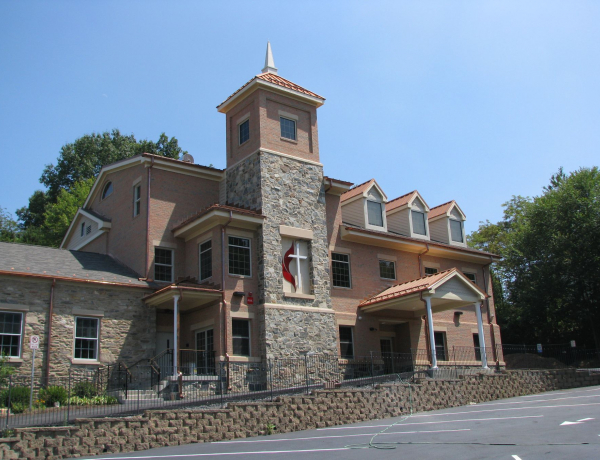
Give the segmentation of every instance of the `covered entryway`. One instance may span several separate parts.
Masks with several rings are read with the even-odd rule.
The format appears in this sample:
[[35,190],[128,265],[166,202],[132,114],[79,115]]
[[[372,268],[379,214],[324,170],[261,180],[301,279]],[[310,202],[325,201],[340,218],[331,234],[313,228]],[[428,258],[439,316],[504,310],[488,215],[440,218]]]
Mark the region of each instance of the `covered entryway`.
[[366,314],[383,314],[392,315],[399,312],[406,317],[419,317],[426,314],[428,343],[430,354],[431,368],[436,370],[438,359],[444,351],[445,346],[439,335],[436,337],[433,321],[433,314],[447,310],[474,306],[477,318],[479,345],[482,367],[487,368],[487,359],[481,309],[482,303],[488,296],[477,286],[468,279],[460,270],[454,268],[442,272],[393,286],[370,298],[363,301],[359,306],[360,310]]

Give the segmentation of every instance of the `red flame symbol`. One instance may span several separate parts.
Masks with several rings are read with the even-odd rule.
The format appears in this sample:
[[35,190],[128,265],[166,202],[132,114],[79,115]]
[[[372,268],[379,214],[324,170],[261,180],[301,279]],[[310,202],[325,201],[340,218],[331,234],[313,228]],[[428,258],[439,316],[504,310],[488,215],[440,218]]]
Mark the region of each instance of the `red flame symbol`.
[[282,267],[284,279],[291,283],[296,292],[296,285],[294,276],[290,273],[289,266],[292,259],[290,255],[294,254],[294,242],[292,242],[290,249],[285,253],[284,258],[282,263]]

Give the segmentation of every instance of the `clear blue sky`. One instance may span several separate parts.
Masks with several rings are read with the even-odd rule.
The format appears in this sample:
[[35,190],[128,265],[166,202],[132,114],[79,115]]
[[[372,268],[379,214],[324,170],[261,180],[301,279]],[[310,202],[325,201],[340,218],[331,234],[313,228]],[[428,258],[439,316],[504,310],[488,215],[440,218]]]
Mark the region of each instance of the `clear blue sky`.
[[328,176],[359,183],[374,177],[391,199],[417,188],[431,207],[455,198],[467,215],[467,231],[475,229],[481,220],[499,221],[503,203],[513,195],[537,195],[561,165],[568,171],[599,164],[600,153],[600,1],[327,1],[284,2],[280,1],[63,1],[41,2],[0,0],[0,206],[14,213],[40,185],[38,181],[45,164],[55,162],[61,146],[85,134],[118,128],[124,133],[154,140],[164,131],[203,164],[225,166],[225,118],[214,107],[263,68],[266,41],[270,39],[279,74],[327,98],[319,113],[320,156]]

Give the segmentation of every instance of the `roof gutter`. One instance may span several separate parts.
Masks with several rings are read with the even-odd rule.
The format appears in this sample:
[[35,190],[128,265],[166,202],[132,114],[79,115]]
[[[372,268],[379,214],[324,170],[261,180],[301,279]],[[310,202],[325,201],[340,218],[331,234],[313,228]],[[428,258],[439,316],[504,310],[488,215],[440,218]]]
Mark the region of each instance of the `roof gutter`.
[[19,272],[10,271],[4,270],[0,270],[0,275],[16,276],[34,278],[50,279],[63,281],[78,282],[90,284],[96,284],[108,286],[135,288],[154,289],[151,287],[146,285],[142,285],[105,281],[93,280],[78,278],[74,278],[39,274]]

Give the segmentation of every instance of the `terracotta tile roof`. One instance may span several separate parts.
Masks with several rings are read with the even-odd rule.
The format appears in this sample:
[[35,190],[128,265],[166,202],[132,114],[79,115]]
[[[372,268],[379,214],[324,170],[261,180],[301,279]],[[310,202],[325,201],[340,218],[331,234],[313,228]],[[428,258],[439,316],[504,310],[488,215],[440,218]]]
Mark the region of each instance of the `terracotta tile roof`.
[[353,225],[343,223],[342,226],[348,230],[369,234],[387,237],[405,241],[416,242],[423,245],[427,244],[430,246],[434,246],[480,255],[489,256],[500,259],[499,255],[466,247],[452,245],[439,242],[420,239],[410,237],[394,233],[374,230],[369,230]]
[[432,287],[436,283],[450,274],[458,271],[455,267],[435,274],[398,284],[386,289],[380,293],[362,301],[358,306],[364,306],[369,305],[419,292],[425,291]]
[[454,200],[451,201],[446,203],[445,203],[430,209],[430,211],[428,215],[428,219],[431,219],[439,216],[446,213],[450,208],[453,204],[456,204]]
[[257,217],[265,217],[260,210],[255,210],[239,207],[230,206],[229,205],[214,204],[204,209],[199,211],[190,217],[186,219],[172,228],[172,231],[175,231],[179,229],[214,210],[223,210],[235,212],[235,213],[249,215]]
[[418,193],[415,189],[414,191],[408,193],[388,202],[386,205],[386,211],[389,211],[405,205],[412,199],[414,195]]
[[237,94],[243,90],[255,80],[259,79],[306,95],[324,100],[325,98],[298,85],[284,78],[274,74],[268,73],[264,73],[256,76],[251,79],[247,82],[241,87],[233,93],[224,101],[216,107],[219,107],[231,99]]
[[341,202],[343,202],[351,198],[361,194],[371,186],[375,181],[374,179],[373,179],[368,180],[368,181],[358,185],[349,190],[341,195]]

